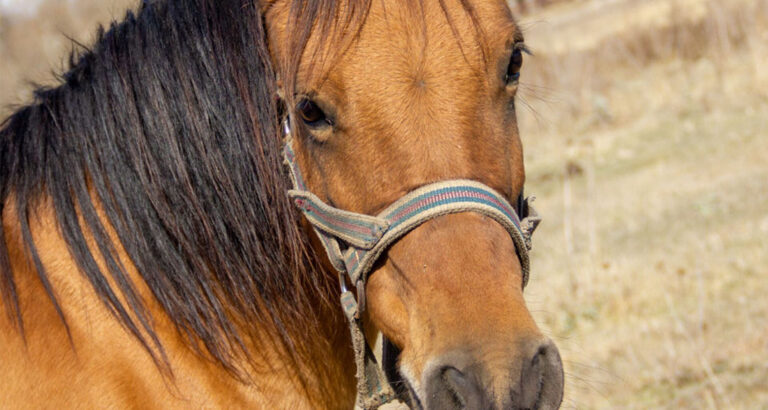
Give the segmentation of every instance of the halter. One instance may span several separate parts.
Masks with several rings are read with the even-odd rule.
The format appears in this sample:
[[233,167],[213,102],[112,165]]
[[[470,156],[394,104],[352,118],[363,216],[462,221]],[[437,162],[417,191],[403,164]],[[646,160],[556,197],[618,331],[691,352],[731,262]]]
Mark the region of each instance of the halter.
[[[312,226],[324,247],[331,263],[338,272],[341,291],[341,304],[349,323],[355,354],[358,393],[357,405],[365,409],[375,408],[396,398],[395,394],[364,337],[362,326],[361,315],[365,308],[365,283],[375,262],[388,247],[410,231],[427,221],[443,215],[464,212],[475,212],[493,219],[504,227],[513,239],[522,270],[523,286],[527,284],[529,273],[529,251],[531,247],[531,236],[541,219],[529,204],[534,198],[518,197],[518,211],[500,194],[491,188],[477,181],[463,179],[447,180],[426,185],[408,193],[375,216],[347,211],[330,206],[308,190],[296,160],[289,123],[287,119],[284,124],[285,135],[284,158],[289,168],[294,188],[288,194]],[[356,285],[356,296],[347,287],[347,280]],[[521,221],[518,212],[524,217]]]

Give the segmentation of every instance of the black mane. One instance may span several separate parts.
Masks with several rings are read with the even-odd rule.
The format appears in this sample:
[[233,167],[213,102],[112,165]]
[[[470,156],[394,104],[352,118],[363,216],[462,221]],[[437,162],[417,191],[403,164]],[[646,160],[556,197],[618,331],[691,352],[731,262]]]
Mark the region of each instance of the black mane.
[[[29,226],[36,207],[47,197],[53,206],[60,231],[74,259],[112,314],[138,338],[160,365],[166,361],[162,346],[153,328],[153,319],[121,264],[108,233],[111,228],[169,318],[196,349],[212,357],[236,375],[243,371],[237,361],[256,353],[247,351],[246,346],[261,346],[264,328],[273,331],[292,360],[301,360],[305,352],[296,338],[313,338],[318,331],[318,317],[329,310],[330,280],[321,274],[305,235],[299,228],[297,214],[285,195],[290,186],[281,159],[280,117],[274,71],[270,61],[262,15],[256,0],[169,0],[144,3],[136,14],[129,12],[122,22],[101,33],[93,49],[73,55],[71,66],[58,87],[38,90],[34,103],[17,111],[3,123],[0,133],[0,216],[7,200],[13,198],[25,244],[41,280],[60,315],[65,320],[38,255]],[[0,240],[0,297],[23,334],[23,324],[6,242]],[[307,20],[318,18],[326,1],[310,2],[310,14],[296,3],[292,7]],[[310,31],[302,27],[297,34],[299,46]],[[92,236],[99,249],[89,249],[86,238]],[[101,270],[96,261],[103,260],[107,269]]]

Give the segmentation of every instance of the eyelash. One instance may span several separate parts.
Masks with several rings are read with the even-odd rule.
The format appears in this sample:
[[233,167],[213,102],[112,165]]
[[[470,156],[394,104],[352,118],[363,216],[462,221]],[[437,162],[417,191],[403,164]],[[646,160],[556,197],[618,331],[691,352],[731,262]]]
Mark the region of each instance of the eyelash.
[[523,53],[530,54],[530,53],[523,43],[516,43],[514,47],[505,75],[505,83],[508,84],[515,83],[519,80],[520,76],[520,70],[522,66],[523,62]]

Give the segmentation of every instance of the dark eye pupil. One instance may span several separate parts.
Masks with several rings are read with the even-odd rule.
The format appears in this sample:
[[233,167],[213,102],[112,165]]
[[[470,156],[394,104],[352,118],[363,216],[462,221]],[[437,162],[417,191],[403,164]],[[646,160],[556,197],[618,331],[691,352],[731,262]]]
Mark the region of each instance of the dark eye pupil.
[[304,99],[298,104],[297,109],[298,112],[304,122],[310,125],[314,125],[320,121],[322,121],[326,118],[324,113],[312,100]]
[[513,53],[510,60],[506,75],[508,82],[517,80],[520,76],[520,70],[523,62],[523,58],[522,53],[520,49],[516,49]]

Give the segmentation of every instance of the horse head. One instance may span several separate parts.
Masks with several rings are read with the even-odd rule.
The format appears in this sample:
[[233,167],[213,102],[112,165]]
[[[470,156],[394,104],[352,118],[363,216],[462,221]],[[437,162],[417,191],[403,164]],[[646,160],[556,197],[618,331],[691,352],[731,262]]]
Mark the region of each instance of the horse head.
[[[522,33],[503,0],[489,2],[469,1],[375,2],[358,9],[348,4],[327,10],[289,6],[288,2],[270,2],[265,13],[270,48],[292,132],[291,144],[307,190],[329,207],[363,215],[375,215],[414,189],[439,181],[465,179],[481,182],[510,201],[521,195],[525,178],[522,147],[516,121],[516,97],[525,47]],[[524,276],[518,249],[501,223],[476,212],[458,212],[430,219],[395,241],[378,259],[356,293],[367,300],[363,318],[369,334],[378,329],[400,351],[397,367],[412,406],[430,408],[555,408],[561,403],[563,386],[562,366],[557,347],[538,329],[523,299]],[[313,27],[298,34],[291,28],[298,23]],[[317,253],[325,254],[320,241],[314,241]],[[329,23],[319,23],[322,14],[332,16]]]

